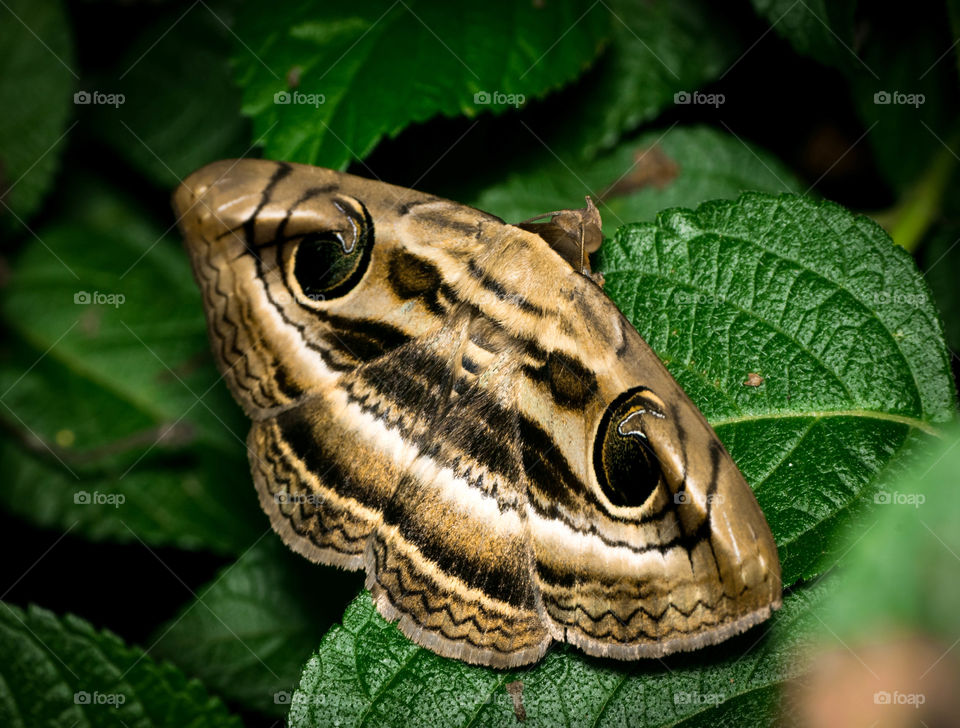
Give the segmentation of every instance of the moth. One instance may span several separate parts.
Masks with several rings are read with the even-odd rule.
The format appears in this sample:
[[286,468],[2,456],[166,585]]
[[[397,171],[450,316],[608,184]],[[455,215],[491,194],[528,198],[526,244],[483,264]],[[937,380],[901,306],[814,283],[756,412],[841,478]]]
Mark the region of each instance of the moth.
[[767,619],[781,604],[780,565],[770,529],[748,484],[698,409],[589,273],[585,252],[600,242],[597,209],[553,212],[548,221],[511,225],[490,214],[431,195],[326,169],[264,160],[226,160],[197,170],[175,191],[173,204],[203,298],[210,339],[222,376],[252,422],[247,444],[253,480],[272,526],[290,548],[315,562],[366,572],[366,583],[380,613],[416,643],[444,656],[500,668],[536,662],[554,641],[570,642],[589,654],[627,660],[654,657],[717,643]]

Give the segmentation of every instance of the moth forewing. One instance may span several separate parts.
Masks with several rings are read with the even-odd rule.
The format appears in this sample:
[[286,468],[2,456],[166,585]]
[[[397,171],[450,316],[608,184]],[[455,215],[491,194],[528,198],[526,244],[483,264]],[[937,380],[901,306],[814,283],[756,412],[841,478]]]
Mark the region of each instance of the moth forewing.
[[780,603],[779,563],[772,536],[752,492],[706,421],[637,333],[574,258],[600,230],[590,205],[580,214],[553,213],[553,221],[516,228],[487,213],[411,190],[319,168],[258,160],[230,160],[209,165],[188,178],[174,195],[174,206],[203,296],[212,348],[231,391],[254,421],[247,447],[261,504],[284,543],[313,561],[367,571],[367,584],[381,613],[415,642],[446,656],[501,668],[537,661],[554,639],[568,641],[593,654],[632,660],[715,643],[766,618]]

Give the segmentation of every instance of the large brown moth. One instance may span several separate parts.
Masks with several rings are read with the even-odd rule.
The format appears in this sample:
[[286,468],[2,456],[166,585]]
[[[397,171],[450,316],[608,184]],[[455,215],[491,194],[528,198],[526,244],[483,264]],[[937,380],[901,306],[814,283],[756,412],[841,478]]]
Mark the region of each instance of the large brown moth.
[[717,643],[766,619],[781,603],[780,565],[772,535],[752,491],[702,415],[583,266],[584,250],[599,243],[596,209],[554,213],[550,221],[514,226],[476,209],[411,190],[322,168],[260,160],[212,163],[190,176],[175,192],[174,205],[202,294],[213,349],[222,374],[253,423],[248,439],[249,459],[261,504],[285,544],[311,561],[364,571],[378,610],[415,642],[445,656],[501,668],[538,661],[553,640],[570,642],[590,654],[625,659],[655,657]]

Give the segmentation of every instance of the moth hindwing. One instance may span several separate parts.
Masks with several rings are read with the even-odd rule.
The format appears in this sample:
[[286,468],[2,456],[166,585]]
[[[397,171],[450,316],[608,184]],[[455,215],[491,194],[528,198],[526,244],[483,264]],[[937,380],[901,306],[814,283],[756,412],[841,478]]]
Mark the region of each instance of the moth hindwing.
[[[780,566],[771,532],[750,488],[708,424],[651,350],[576,260],[576,230],[597,235],[595,210],[522,229],[478,210],[415,191],[319,168],[260,160],[235,160],[214,163],[193,174],[175,193],[174,205],[204,302],[211,343],[224,379],[253,422],[247,443],[261,505],[287,546],[316,562],[365,571],[377,608],[412,640],[442,655],[501,668],[537,661],[553,640],[572,642],[590,654],[625,659],[654,657],[718,642],[766,619],[781,602]],[[569,249],[551,248],[549,231]]]

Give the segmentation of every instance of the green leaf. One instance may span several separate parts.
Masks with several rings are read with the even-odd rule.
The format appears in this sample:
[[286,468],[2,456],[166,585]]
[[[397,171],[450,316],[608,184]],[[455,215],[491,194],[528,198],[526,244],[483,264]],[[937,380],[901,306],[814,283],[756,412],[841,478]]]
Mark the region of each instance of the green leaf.
[[[954,386],[940,323],[927,287],[908,254],[892,242],[879,226],[834,204],[788,195],[777,197],[750,192],[736,201],[707,202],[695,211],[671,210],[660,214],[656,223],[628,226],[600,251],[599,267],[606,279],[606,289],[711,423],[753,488],[778,543],[785,585],[820,572],[835,554],[831,544],[854,510],[873,493],[882,470],[922,434],[955,417]],[[759,387],[743,385],[751,372],[764,379]]]
[[759,725],[771,723],[776,713],[776,686],[800,671],[792,653],[814,635],[819,624],[810,608],[821,602],[830,582],[799,589],[788,595],[761,639],[755,631],[717,647],[659,661],[628,664],[590,658],[566,647],[552,649],[541,662],[526,669],[499,671],[445,659],[413,644],[377,613],[367,592],[362,593],[345,612],[342,624],[330,631],[306,666],[287,720],[293,728],[317,728],[321,726],[516,726],[513,702],[505,686],[517,680],[523,683],[524,726],[674,726]]
[[[140,172],[160,187],[172,187],[199,167],[213,160],[241,156],[247,151],[249,135],[248,124],[240,115],[241,92],[234,84],[228,59],[232,38],[225,24],[223,2],[197,6],[186,13],[180,7],[145,30],[110,75],[103,78],[102,85],[112,93],[123,94],[124,100],[121,106],[100,105],[90,106],[89,126],[96,136],[114,149]],[[157,27],[170,28],[158,39]]]
[[826,625],[825,632],[853,642],[875,641],[878,635],[919,632],[938,637],[948,646],[956,640],[957,608],[960,603],[960,582],[943,575],[956,573],[960,542],[960,534],[955,525],[960,506],[960,493],[957,488],[957,474],[960,470],[960,429],[952,427],[927,457],[875,495],[869,526],[856,540],[850,538],[848,552],[838,569],[838,585],[825,602],[822,616]]
[[[242,457],[228,459],[217,453],[188,452],[177,457],[139,462],[126,476],[122,468],[83,469],[52,443],[56,458],[39,445],[27,451],[19,442],[0,442],[0,459],[5,464],[4,487],[0,492],[0,506],[32,524],[85,537],[93,541],[142,542],[155,546],[171,546],[192,550],[206,550],[227,554],[238,553],[267,528],[256,501],[256,495],[249,486],[249,469]],[[79,412],[73,411],[67,417],[79,419]],[[98,400],[92,395],[89,401],[95,405]],[[47,387],[58,379],[47,379]]]
[[236,481],[249,482],[244,443],[247,423],[224,387],[211,361],[200,302],[185,255],[127,199],[88,180],[86,193],[75,192],[78,210],[59,223],[39,231],[20,256],[0,305],[3,321],[13,332],[0,365],[0,421],[17,441],[3,444],[7,474],[0,501],[10,510],[38,524],[76,531],[91,538],[127,541],[140,538],[152,543],[234,552],[250,544],[266,527],[251,490],[236,491]]
[[[609,293],[709,419],[755,491],[779,546],[786,585],[815,575],[837,562],[839,540],[862,528],[864,511],[881,484],[956,414],[953,384],[939,323],[926,286],[907,253],[895,245],[875,223],[832,204],[796,196],[747,193],[738,200],[707,202],[695,210],[667,210],[654,222],[626,226],[600,250],[599,263]],[[829,575],[821,582],[793,586],[768,628],[753,631],[716,647],[657,663],[628,664],[589,659],[574,649],[556,647],[532,669],[504,673],[444,659],[414,645],[375,613],[366,593],[345,614],[342,627],[330,631],[305,669],[289,715],[293,726],[346,725],[507,725],[516,719],[504,688],[511,680],[523,680],[525,708],[531,725],[766,725],[776,721],[779,685],[801,668],[793,653],[820,624],[810,610],[834,585]],[[758,387],[744,385],[750,372],[764,378]]]
[[0,217],[27,219],[37,210],[52,182],[64,144],[62,138],[72,109],[71,95],[75,77],[72,40],[65,15],[59,2],[32,2],[28,0],[9,0],[0,11],[0,75],[3,79],[0,89],[0,187]]
[[799,53],[812,57],[825,64],[843,68],[857,63],[854,47],[854,14],[858,0],[778,0],[752,0],[754,7],[758,13],[769,21],[776,32],[788,40]]
[[587,10],[571,0],[561,0],[544,6],[500,0],[459,4],[455,13],[441,3],[381,1],[359,5],[307,2],[296,6],[250,5],[238,21],[237,32],[249,47],[236,51],[240,86],[244,87],[244,112],[253,118],[255,139],[264,140],[266,157],[339,168],[370,153],[381,137],[394,135],[411,123],[424,121],[439,114],[472,116],[482,112],[503,113],[573,80],[595,58],[605,40],[612,19],[596,4]]
[[[8,324],[41,352],[56,344],[47,355],[125,400],[156,422],[187,422],[196,427],[196,437],[224,448],[237,444],[235,428],[242,421],[211,364],[200,298],[187,259],[174,238],[146,220],[141,210],[111,189],[89,195],[85,212],[41,230],[20,256],[0,308]],[[201,404],[196,400],[209,389]]]
[[126,646],[119,638],[108,632],[98,632],[88,623],[71,615],[60,617],[34,606],[25,611],[7,604],[0,604],[0,724],[14,728],[40,726],[71,728],[76,726],[158,728],[172,726],[184,728],[242,728],[239,717],[231,716],[219,700],[210,696],[197,681],[190,681],[173,666],[156,663],[139,649]]
[[564,123],[561,133],[576,138],[569,145],[581,147],[588,157],[614,146],[624,133],[655,117],[659,112],[672,106],[678,93],[692,92],[721,73],[735,60],[739,47],[732,39],[737,37],[724,12],[699,0],[670,1],[666,0],[613,0],[606,6],[613,17],[611,45],[595,67],[577,86],[578,96],[564,108]]
[[150,653],[169,660],[225,698],[266,713],[286,714],[303,665],[328,628],[340,618],[347,599],[331,599],[332,594],[353,594],[363,581],[359,574],[342,572],[320,572],[316,566],[288,549],[272,536],[268,536],[219,574],[177,618],[159,630],[159,636]]
[[589,194],[597,200],[606,233],[611,234],[626,221],[652,221],[661,209],[678,206],[693,206],[709,199],[734,198],[746,190],[798,192],[798,184],[793,175],[771,155],[729,134],[707,127],[696,126],[652,131],[621,145],[588,164],[556,158],[546,150],[506,177],[502,183],[481,192],[470,204],[511,221],[523,220],[552,210],[581,207],[584,196]]

